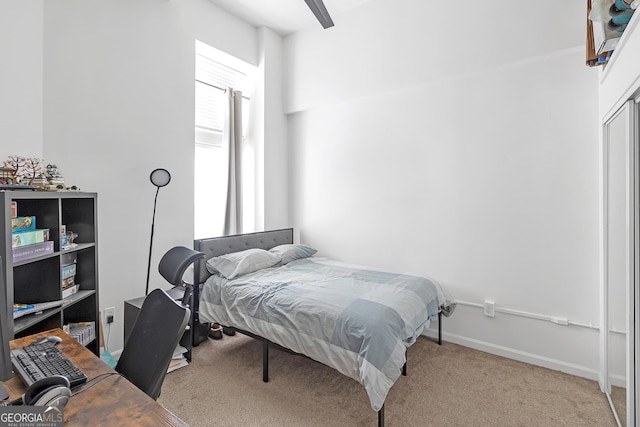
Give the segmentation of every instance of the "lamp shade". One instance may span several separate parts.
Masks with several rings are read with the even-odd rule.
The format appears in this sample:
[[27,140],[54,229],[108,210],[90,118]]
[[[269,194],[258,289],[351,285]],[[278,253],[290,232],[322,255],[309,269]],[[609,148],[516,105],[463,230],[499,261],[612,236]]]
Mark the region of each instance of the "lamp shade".
[[165,169],[161,168],[157,168],[151,172],[150,176],[150,180],[152,184],[158,187],[163,187],[169,184],[171,180],[171,174]]

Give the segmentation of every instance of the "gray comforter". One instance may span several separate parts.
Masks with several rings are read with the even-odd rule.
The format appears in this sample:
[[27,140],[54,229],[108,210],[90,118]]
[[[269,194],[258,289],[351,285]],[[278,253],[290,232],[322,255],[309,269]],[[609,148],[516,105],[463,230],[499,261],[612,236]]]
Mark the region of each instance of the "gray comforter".
[[295,261],[285,265],[265,269],[229,280],[217,275],[211,276],[206,282],[201,293],[200,318],[201,322],[216,322],[248,331],[330,366],[361,383],[367,392],[372,408],[377,411],[382,407],[388,392],[399,376],[406,359],[406,350],[441,311],[446,315],[450,315],[455,305],[436,282],[423,277],[398,274],[350,266],[325,259],[309,258]]

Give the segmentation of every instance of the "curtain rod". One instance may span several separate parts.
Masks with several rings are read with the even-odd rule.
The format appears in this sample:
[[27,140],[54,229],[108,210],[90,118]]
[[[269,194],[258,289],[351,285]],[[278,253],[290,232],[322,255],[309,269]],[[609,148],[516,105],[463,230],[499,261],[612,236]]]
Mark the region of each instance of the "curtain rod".
[[[216,89],[226,92],[226,88],[223,88],[213,84],[200,80],[196,79],[195,81]],[[250,100],[250,98],[244,95],[243,94],[242,98],[248,100]]]

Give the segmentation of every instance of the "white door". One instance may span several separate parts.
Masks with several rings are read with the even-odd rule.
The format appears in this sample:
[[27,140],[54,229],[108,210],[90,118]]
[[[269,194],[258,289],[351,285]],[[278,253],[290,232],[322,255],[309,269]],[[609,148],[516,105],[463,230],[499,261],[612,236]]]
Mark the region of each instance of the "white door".
[[629,100],[605,123],[603,143],[603,237],[603,295],[604,303],[603,328],[605,389],[618,423],[623,426],[637,426],[636,400],[637,392],[636,376],[637,356],[637,335],[638,263],[638,144],[638,108],[635,102]]

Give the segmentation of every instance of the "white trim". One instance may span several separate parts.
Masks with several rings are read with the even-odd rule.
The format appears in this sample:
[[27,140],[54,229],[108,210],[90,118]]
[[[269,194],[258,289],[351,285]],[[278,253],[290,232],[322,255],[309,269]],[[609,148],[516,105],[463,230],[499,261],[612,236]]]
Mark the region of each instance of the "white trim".
[[[443,340],[449,342],[499,356],[550,369],[593,380],[598,382],[598,371],[582,366],[546,357],[531,353],[525,352],[470,338],[455,334],[447,333],[443,332],[442,336]],[[432,338],[437,337],[437,331],[429,329],[422,334]]]
[[638,252],[640,248],[640,214],[639,210],[640,204],[640,166],[638,162],[640,138],[640,113],[638,103],[640,96],[629,102],[630,137],[629,146],[629,181],[630,189],[629,194],[630,200],[629,237],[630,241],[629,248],[629,273],[628,316],[627,353],[628,360],[627,371],[627,425],[639,426],[640,422],[640,411],[637,406],[638,396],[638,361],[640,345],[639,338],[639,305],[640,265]]
[[[591,324],[592,323],[587,324],[583,322],[579,322],[570,320],[565,317],[556,316],[552,316],[528,312],[503,307],[495,306],[495,312],[521,317],[550,322],[562,326],[573,326],[596,330],[600,330],[600,326]],[[456,304],[472,307],[483,309],[484,308],[483,304],[458,300],[455,300]]]

